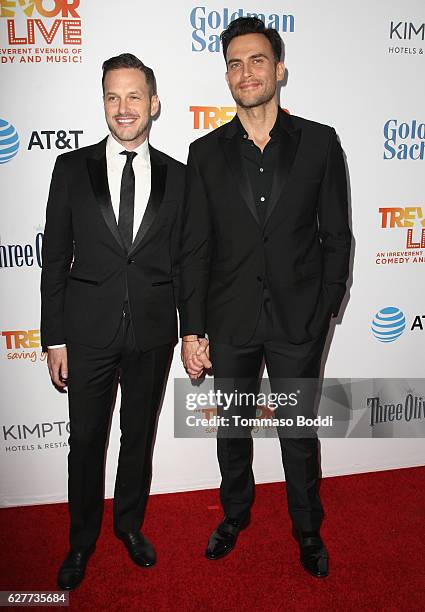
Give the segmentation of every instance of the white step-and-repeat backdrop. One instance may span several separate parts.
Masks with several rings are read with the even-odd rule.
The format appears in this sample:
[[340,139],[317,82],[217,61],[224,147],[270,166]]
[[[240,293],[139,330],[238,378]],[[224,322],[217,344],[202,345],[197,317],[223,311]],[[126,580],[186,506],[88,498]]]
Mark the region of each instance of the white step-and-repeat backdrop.
[[[0,334],[1,402],[0,433],[1,485],[0,504],[5,506],[66,500],[67,396],[58,394],[50,383],[39,343],[39,286],[45,207],[52,168],[57,154],[98,141],[106,134],[101,97],[101,64],[104,59],[122,52],[132,52],[155,69],[162,106],[160,117],[152,126],[151,143],[184,162],[190,142],[231,118],[235,108],[224,79],[225,67],[219,44],[219,33],[234,17],[255,13],[280,32],[286,45],[287,81],[281,91],[281,103],[290,113],[335,126],[348,160],[355,248],[351,288],[342,320],[336,326],[324,373],[331,377],[422,377],[424,366],[425,312],[424,275],[425,253],[425,90],[425,14],[423,0],[340,1],[336,0],[233,1],[191,0],[144,2],[131,0],[0,0],[0,142],[1,220],[0,249],[2,293]],[[184,376],[177,347],[158,430],[154,461],[153,493],[218,486],[219,478],[213,439],[175,439],[173,433],[173,378]],[[322,441],[322,465],[324,476],[423,464],[425,452],[422,439],[326,439]],[[256,440],[254,466],[258,483],[283,479],[278,441]],[[403,311],[407,325],[394,342],[382,342],[372,333],[372,322],[377,312],[391,307]],[[112,495],[119,437],[118,398],[109,444],[106,493]]]

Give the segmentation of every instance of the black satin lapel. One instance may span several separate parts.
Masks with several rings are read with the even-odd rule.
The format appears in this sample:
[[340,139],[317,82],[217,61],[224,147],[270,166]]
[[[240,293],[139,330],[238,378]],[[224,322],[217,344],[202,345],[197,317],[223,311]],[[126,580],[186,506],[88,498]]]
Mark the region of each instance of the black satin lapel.
[[144,237],[154,221],[157,215],[164,195],[166,182],[167,170],[167,165],[154,162],[151,156],[151,190],[149,199],[140,225],[130,250],[130,253],[135,250]]
[[105,221],[111,232],[117,241],[121,248],[124,248],[118,229],[116,220],[112,205],[107,177],[107,172],[106,155],[103,155],[100,159],[91,158],[87,159],[88,170],[93,190]]
[[284,187],[288,180],[291,169],[294,162],[299,143],[301,133],[300,129],[291,133],[282,130],[279,145],[278,163],[274,175],[271,195],[269,205],[267,208],[265,223],[267,222],[277,203]]
[[242,197],[257,222],[260,223],[249,178],[242,160],[241,147],[237,136],[230,139],[222,139],[221,141],[230,170],[231,174]]

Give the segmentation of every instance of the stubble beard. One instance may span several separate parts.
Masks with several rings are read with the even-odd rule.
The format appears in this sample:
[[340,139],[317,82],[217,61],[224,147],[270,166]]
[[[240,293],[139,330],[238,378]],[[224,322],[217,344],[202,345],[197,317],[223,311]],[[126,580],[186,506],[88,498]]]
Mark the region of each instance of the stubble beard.
[[256,98],[249,101],[245,101],[240,95],[234,94],[233,97],[235,101],[238,106],[244,109],[248,109],[258,107],[262,105],[266,104],[271,101],[274,97],[276,92],[276,86],[271,90],[267,90],[257,96]]
[[136,133],[130,133],[127,127],[122,129],[123,133],[122,135],[117,131],[116,127],[113,123],[108,121],[108,126],[112,134],[118,141],[125,142],[132,142],[138,139],[142,136],[147,133],[147,131],[149,124],[149,119],[142,124],[138,128]]

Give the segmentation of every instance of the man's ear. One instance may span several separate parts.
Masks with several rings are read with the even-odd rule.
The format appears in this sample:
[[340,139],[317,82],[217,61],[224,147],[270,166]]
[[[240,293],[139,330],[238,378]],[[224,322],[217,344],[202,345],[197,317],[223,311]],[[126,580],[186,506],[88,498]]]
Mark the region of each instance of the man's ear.
[[153,94],[151,98],[151,107],[150,112],[152,117],[156,115],[158,113],[160,102],[157,94]]
[[285,72],[285,66],[283,62],[281,61],[279,61],[276,66],[276,75],[277,81],[279,81],[283,80]]

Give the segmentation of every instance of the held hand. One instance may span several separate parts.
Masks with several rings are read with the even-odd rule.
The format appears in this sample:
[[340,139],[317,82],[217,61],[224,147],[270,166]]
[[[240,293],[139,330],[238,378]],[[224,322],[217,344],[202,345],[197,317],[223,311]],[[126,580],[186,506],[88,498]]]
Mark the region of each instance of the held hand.
[[197,379],[202,375],[204,369],[207,369],[211,367],[211,363],[209,359],[208,346],[208,341],[205,339],[198,340],[195,336],[188,336],[183,339],[181,354],[183,364],[190,377],[190,378]]
[[48,349],[47,363],[51,379],[53,383],[61,392],[65,392],[65,387],[67,386],[68,372],[68,368],[67,351],[66,347],[56,348]]
[[187,340],[183,339],[182,343],[181,356],[183,364],[190,378],[199,378],[203,370],[203,366],[197,355],[197,352],[200,347],[199,341],[196,339]]
[[199,347],[197,351],[197,353],[198,357],[202,360],[204,369],[210,369],[212,366],[209,355],[209,341],[205,338],[200,338],[199,341]]

